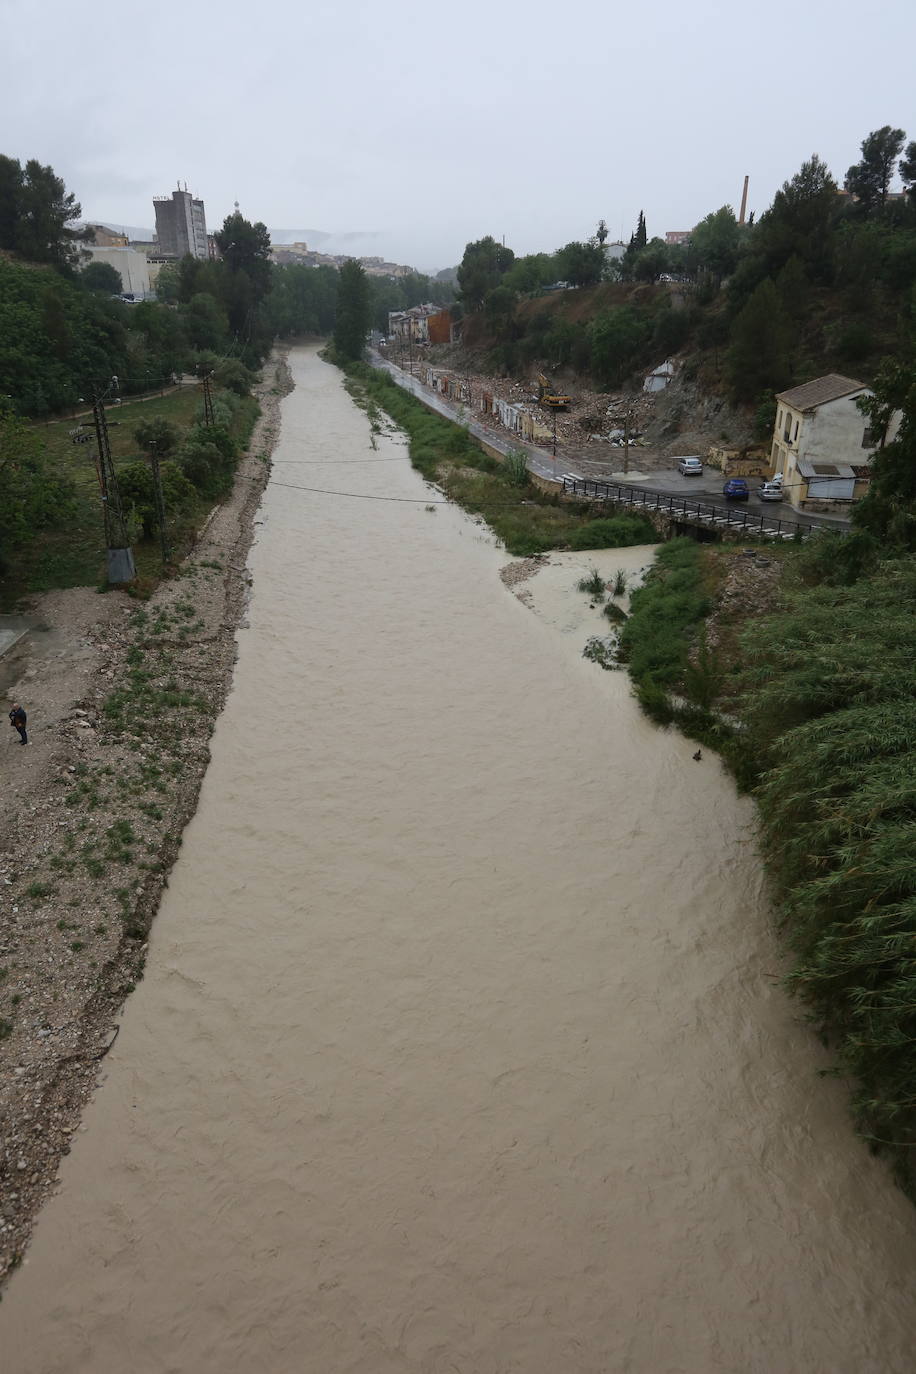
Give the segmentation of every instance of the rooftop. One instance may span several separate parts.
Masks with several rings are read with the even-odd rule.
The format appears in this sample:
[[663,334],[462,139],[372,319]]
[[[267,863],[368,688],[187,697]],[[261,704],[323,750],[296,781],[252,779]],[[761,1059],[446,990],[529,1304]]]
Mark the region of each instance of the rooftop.
[[799,411],[806,412],[817,408],[818,406],[867,389],[865,383],[837,374],[829,374],[799,386],[777,394],[776,399]]

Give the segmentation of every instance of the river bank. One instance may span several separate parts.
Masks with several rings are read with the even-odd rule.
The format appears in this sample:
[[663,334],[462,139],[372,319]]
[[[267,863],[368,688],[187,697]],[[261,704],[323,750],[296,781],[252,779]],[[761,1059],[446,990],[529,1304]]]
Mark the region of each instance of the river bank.
[[0,840],[0,1281],[20,1261],[36,1215],[51,1189],[113,1038],[122,1004],[143,971],[149,930],[209,761],[209,738],[228,691],[235,657],[235,631],[244,614],[248,584],[245,562],[278,428],[279,401],[289,385],[284,352],[269,360],[256,393],[262,410],[229,498],[212,512],[190,556],[149,601],[139,603],[118,590],[102,596],[88,587],[50,593],[30,605],[33,633],[0,662],[0,688],[27,707],[31,742],[26,750],[3,743],[7,822]]

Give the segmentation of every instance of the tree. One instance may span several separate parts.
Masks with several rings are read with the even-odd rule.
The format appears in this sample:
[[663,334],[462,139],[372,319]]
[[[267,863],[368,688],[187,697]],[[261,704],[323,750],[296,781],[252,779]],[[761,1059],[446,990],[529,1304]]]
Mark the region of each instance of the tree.
[[467,244],[457,275],[461,298],[466,307],[473,311],[481,309],[484,299],[488,293],[500,284],[502,276],[510,270],[515,260],[515,253],[488,235],[480,240]]
[[654,238],[635,254],[630,262],[630,274],[636,281],[654,282],[670,267],[670,250],[661,238]]
[[82,283],[90,290],[119,295],[122,291],[122,281],[119,273],[111,264],[99,261],[93,261],[85,268],[81,274]]
[[4,157],[0,161],[0,247],[13,251],[29,261],[50,264],[60,269],[70,268],[75,261],[77,240],[88,238],[90,230],[77,231],[69,226],[81,215],[81,207],[50,166],[44,166],[32,158],[22,167],[18,161]]
[[907,146],[899,164],[898,170],[908,194],[910,201],[916,200],[916,141],[911,141]]
[[603,248],[597,243],[587,243],[572,241],[564,247],[556,254],[558,277],[577,287],[593,286],[600,282],[604,271],[605,259]]
[[187,306],[181,308],[181,318],[189,341],[194,349],[220,351],[229,339],[229,324],[227,314],[221,304],[214,296],[204,292],[194,295]]
[[179,301],[180,271],[177,263],[162,263],[154,283],[157,301],[173,305]]
[[16,238],[22,182],[22,169],[19,161],[0,154],[0,248],[11,251],[16,249]]
[[511,268],[502,276],[501,283],[520,294],[538,293],[545,286],[557,279],[559,274],[555,255],[543,253],[523,256],[515,259]]
[[[118,473],[118,485],[122,499],[133,511],[141,523],[144,536],[150,537],[159,532],[159,525],[153,475],[150,465],[143,460],[125,465]],[[168,461],[161,464],[160,473],[167,522],[194,501],[195,495],[193,487],[176,462]]]
[[[916,549],[916,365],[909,361],[886,360],[874,384],[873,395],[860,398],[857,406],[869,420],[876,449],[871,461],[871,480],[867,496],[854,508],[853,519],[855,524],[886,542],[911,550]],[[894,440],[886,444],[884,440],[895,412],[901,412],[901,421]]]
[[632,307],[620,307],[609,311],[595,318],[588,327],[591,346],[591,365],[594,376],[601,384],[618,385],[632,372],[651,336],[652,327],[648,317]]
[[356,361],[362,357],[366,338],[371,323],[371,311],[368,279],[361,263],[355,259],[348,259],[340,269],[338,291],[337,314],[334,332],[334,348],[345,360]]
[[641,209],[636,229],[631,236],[620,266],[621,273],[627,280],[633,276],[633,265],[637,256],[647,245],[648,239],[644,213]]
[[9,409],[0,406],[0,569],[6,566],[5,555],[9,549],[32,538],[41,529],[62,524],[73,515],[75,490],[69,479],[57,476],[48,468],[43,447],[34,429]]
[[862,160],[848,169],[845,180],[845,189],[856,198],[867,216],[883,209],[886,203],[888,188],[904,143],[905,132],[887,125],[869,134],[861,144]]
[[604,219],[602,217],[599,221],[596,231],[595,240],[602,248],[608,237],[608,228]]
[[138,423],[133,430],[134,437],[139,447],[147,454],[156,454],[161,461],[171,456],[177,450],[180,440],[180,433],[176,426],[164,419],[157,418]]
[[751,401],[765,391],[782,389],[790,380],[790,330],[776,287],[768,277],[755,290],[734,321],[727,368],[728,376],[734,398],[739,401]]
[[241,398],[249,395],[256,379],[253,373],[236,359],[226,359],[214,369],[214,379],[219,386]]
[[226,218],[221,229],[216,232],[214,238],[224,261],[232,273],[244,272],[251,282],[258,296],[265,294],[270,283],[270,234],[262,222],[250,223],[238,211]]
[[191,429],[181,449],[178,460],[182,470],[198,492],[207,499],[217,499],[229,490],[237,458],[237,446],[226,426],[217,424],[209,426],[197,425]]
[[515,293],[508,285],[499,285],[487,294],[484,304],[484,311],[487,322],[498,338],[509,333],[514,314],[517,298]]
[[708,215],[696,225],[692,232],[689,248],[689,260],[698,268],[709,273],[719,282],[734,271],[738,257],[740,230],[731,206],[727,205]]
[[786,181],[774,197],[773,204],[763,215],[754,230],[749,257],[743,260],[736,275],[735,288],[740,291],[745,281],[752,287],[768,275],[775,275],[795,253],[800,258],[810,279],[819,283],[830,283],[834,269],[834,245],[830,227],[838,211],[837,186],[825,163],[814,153],[790,180]]

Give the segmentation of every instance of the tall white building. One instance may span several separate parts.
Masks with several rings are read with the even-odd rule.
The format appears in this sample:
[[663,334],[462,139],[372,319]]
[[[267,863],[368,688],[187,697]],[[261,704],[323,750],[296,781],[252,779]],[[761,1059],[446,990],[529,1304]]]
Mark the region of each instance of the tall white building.
[[207,259],[209,255],[204,205],[203,200],[195,199],[186,189],[171,192],[171,197],[155,197],[153,201],[156,220],[156,229],[160,253],[164,256],[179,258],[188,255],[200,259]]

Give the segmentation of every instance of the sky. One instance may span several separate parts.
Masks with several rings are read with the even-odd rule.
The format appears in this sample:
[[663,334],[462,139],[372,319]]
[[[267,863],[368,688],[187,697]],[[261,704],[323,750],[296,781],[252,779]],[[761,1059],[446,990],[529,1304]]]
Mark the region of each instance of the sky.
[[911,0],[881,0],[872,11],[848,0],[773,0],[767,5],[701,0],[624,5],[594,0],[388,0],[275,0],[269,5],[159,1],[153,6],[75,6],[71,0],[0,0],[0,153],[53,165],[92,221],[153,227],[152,196],[169,194],[179,182],[205,201],[208,229],[216,229],[238,200],[242,213],[275,231],[301,231],[321,251],[377,255],[431,272],[458,263],[467,242],[491,233],[519,253],[548,251],[591,234],[603,216],[613,238],[628,239],[642,208],[650,236],[687,228],[725,203],[739,207],[744,176],[750,175],[748,208],[761,214],[780,185],[817,151],[840,182],[868,132],[889,123],[916,140],[916,103],[911,99],[916,7]]

